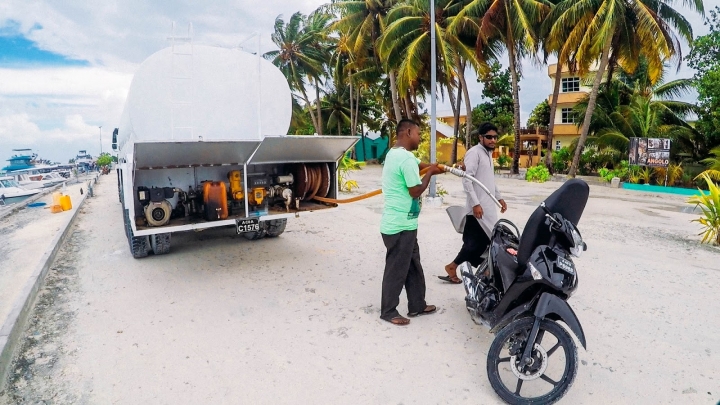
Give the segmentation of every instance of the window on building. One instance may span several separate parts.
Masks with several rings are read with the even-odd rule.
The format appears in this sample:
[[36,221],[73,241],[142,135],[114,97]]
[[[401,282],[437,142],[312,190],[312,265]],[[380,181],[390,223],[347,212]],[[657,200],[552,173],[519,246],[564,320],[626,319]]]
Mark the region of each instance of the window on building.
[[564,124],[572,124],[576,123],[576,118],[575,113],[574,113],[572,108],[562,108],[561,113],[561,122]]
[[580,92],[580,77],[570,77],[568,78],[561,78],[561,92]]
[[561,141],[557,141],[556,139],[555,144],[555,150],[557,151],[561,150],[562,146],[561,145]]

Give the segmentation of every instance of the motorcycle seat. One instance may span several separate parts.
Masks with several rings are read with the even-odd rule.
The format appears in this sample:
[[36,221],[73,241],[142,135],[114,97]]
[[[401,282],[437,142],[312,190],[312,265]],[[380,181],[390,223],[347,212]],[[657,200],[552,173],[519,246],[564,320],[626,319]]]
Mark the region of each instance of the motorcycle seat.
[[[571,179],[566,182],[545,200],[545,204],[548,210],[554,213],[559,213],[566,219],[577,225],[581,217],[589,197],[589,187],[586,182],[579,179]],[[524,269],[532,253],[537,246],[550,244],[551,234],[548,226],[545,225],[545,212],[542,208],[538,207],[529,218],[520,239],[517,257],[518,264]]]

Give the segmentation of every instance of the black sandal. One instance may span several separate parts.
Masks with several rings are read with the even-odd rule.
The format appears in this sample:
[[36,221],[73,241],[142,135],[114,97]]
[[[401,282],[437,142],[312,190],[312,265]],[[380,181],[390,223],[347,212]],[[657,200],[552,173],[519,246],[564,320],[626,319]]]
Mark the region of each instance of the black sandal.
[[454,279],[450,276],[436,276],[440,279],[449,283],[454,284],[461,284],[462,282],[462,280],[456,276],[455,279],[458,281],[452,280]]
[[437,311],[437,307],[434,305],[427,305],[425,309],[422,312],[408,313],[409,318],[410,317],[415,317],[423,315],[427,315],[435,313]]

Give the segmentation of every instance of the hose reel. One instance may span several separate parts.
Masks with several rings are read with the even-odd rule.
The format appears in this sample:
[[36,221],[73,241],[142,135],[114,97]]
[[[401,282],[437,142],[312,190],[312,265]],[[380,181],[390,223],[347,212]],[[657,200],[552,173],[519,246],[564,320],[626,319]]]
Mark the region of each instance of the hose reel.
[[318,198],[325,198],[330,193],[331,185],[331,173],[329,163],[321,163],[309,164],[301,163],[293,166],[292,171],[294,178],[294,194],[296,201],[308,201]]

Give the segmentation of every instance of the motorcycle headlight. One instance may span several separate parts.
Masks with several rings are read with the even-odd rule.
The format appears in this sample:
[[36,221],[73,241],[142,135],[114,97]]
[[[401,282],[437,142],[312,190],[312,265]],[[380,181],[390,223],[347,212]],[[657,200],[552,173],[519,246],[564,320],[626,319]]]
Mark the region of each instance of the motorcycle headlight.
[[585,245],[581,236],[578,230],[573,226],[571,233],[573,245],[570,249],[570,253],[575,257],[579,257],[585,249]]
[[569,249],[572,256],[579,258],[582,254],[584,250],[583,248],[584,246],[581,241],[581,244],[576,246]]

